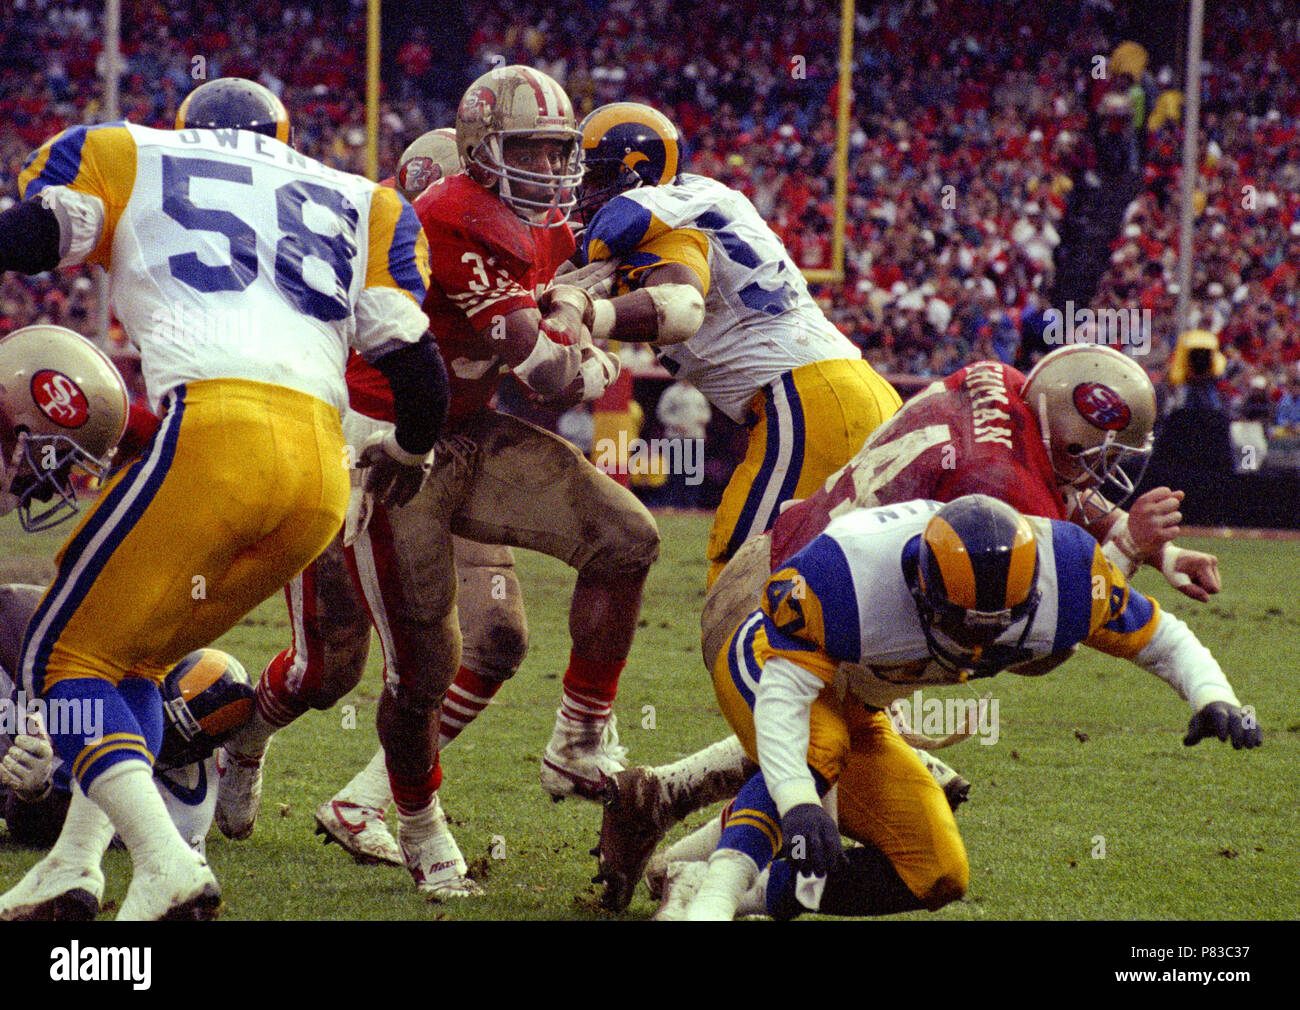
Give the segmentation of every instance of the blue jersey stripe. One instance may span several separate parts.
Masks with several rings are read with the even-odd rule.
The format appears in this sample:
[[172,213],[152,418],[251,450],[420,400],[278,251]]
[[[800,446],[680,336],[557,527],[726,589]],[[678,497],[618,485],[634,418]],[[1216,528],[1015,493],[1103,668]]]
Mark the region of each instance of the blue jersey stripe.
[[1125,607],[1119,615],[1105,625],[1108,630],[1123,634],[1135,633],[1145,627],[1151,619],[1154,608],[1151,600],[1130,586]]
[[1052,548],[1055,562],[1058,602],[1056,628],[1053,646],[1053,652],[1069,648],[1085,640],[1091,632],[1092,594],[1092,562],[1097,542],[1082,528],[1072,523],[1061,521],[1052,521]]
[[854,583],[848,560],[839,544],[833,539],[823,534],[818,536],[788,562],[788,567],[793,567],[804,577],[809,591],[821,605],[825,629],[825,650],[831,658],[840,661],[859,662],[861,658],[860,619]]
[[[28,200],[49,186],[71,184],[79,173],[82,161],[82,151],[88,133],[92,130],[123,126],[123,121],[75,127],[69,129],[51,145],[48,158],[42,170],[29,184],[23,195]],[[33,162],[39,150],[28,159],[25,168]]]
[[415,245],[420,235],[421,227],[419,220],[411,205],[403,199],[401,212],[394,229],[393,239],[389,251],[388,269],[393,279],[401,288],[409,293],[422,305],[426,296],[427,289],[416,263]]
[[584,249],[589,249],[590,243],[595,240],[603,242],[613,257],[621,258],[636,250],[649,229],[652,216],[650,211],[633,200],[619,196],[606,203],[598,212],[588,228],[585,237]]

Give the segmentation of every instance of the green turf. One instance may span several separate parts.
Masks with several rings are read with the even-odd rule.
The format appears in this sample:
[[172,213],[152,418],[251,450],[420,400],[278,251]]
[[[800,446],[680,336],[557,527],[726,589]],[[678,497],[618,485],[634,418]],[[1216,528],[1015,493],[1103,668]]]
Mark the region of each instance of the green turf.
[[[1044,679],[1005,677],[979,683],[999,700],[1000,740],[992,747],[969,741],[943,754],[974,784],[971,801],[957,814],[972,866],[967,898],[934,914],[946,919],[1300,918],[1300,824],[1293,776],[1300,767],[1300,543],[1216,539],[1188,544],[1219,553],[1227,591],[1211,605],[1197,606],[1167,589],[1155,573],[1142,574],[1138,583],[1189,622],[1220,660],[1243,701],[1255,705],[1266,736],[1262,750],[1242,754],[1217,741],[1182,747],[1188,708],[1169,688],[1134,666],[1086,652]],[[553,805],[537,783],[537,762],[551,730],[567,649],[566,614],[573,573],[548,558],[519,552],[533,644],[522,670],[478,721],[445,752],[443,799],[462,847],[488,891],[485,898],[445,905],[424,905],[403,869],[357,866],[312,836],[312,810],[367,760],[375,745],[376,664],[347,704],[355,707],[355,729],[343,709],[307,716],[277,738],[269,754],[262,815],[252,840],[231,844],[213,830],[208,850],[232,919],[452,919],[595,918],[592,856],[600,810],[575,800]],[[698,633],[708,521],[701,517],[666,516],[659,519],[665,548],[648,584],[642,622],[616,705],[624,742],[637,763],[670,761],[726,734],[699,658]],[[288,640],[283,604],[279,598],[265,604],[219,643],[255,671]],[[9,558],[0,575],[11,579],[41,568],[58,537],[22,537],[8,518],[0,526]],[[12,883],[37,855],[0,841],[0,887]],[[121,900],[130,870],[124,853],[112,852],[106,860],[109,900]],[[626,917],[645,918],[654,908],[642,888]],[[1095,836],[1104,836],[1105,859],[1094,859]]]

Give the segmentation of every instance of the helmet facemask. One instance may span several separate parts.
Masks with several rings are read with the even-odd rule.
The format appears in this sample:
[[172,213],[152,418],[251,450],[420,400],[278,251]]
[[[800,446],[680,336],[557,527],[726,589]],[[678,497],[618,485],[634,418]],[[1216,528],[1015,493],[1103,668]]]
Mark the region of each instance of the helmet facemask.
[[87,452],[66,435],[39,435],[19,429],[13,449],[5,466],[3,494],[8,510],[16,508],[22,528],[29,533],[42,531],[58,525],[79,512],[76,493],[71,483],[72,468],[76,467],[94,479],[103,479],[109,470],[109,458],[99,459]]
[[[540,227],[559,227],[565,225],[577,204],[577,190],[583,179],[580,137],[576,130],[538,132],[530,130],[500,130],[489,134],[470,154],[470,164],[498,181],[498,197],[519,216],[530,224]],[[567,146],[563,156],[564,165],[559,173],[539,172],[510,165],[505,156],[506,144],[513,140],[528,142],[560,141]],[[516,191],[517,187],[534,187],[543,191],[541,196]]]
[[584,224],[588,224],[608,201],[621,194],[644,185],[644,181],[640,175],[621,160],[609,159],[593,160],[588,157],[582,184],[578,191],[577,213]]
[[[1021,654],[1042,595],[1036,583],[1027,598],[1015,606],[997,611],[968,610],[947,602],[931,601],[921,579],[916,584],[910,587],[930,655],[937,664],[952,674],[967,670],[974,676],[989,676],[1026,657]],[[1025,625],[1015,646],[997,646],[995,641],[1022,619]]]
[[[1117,431],[1106,431],[1099,444],[1086,448],[1076,443],[1058,446],[1053,444],[1046,397],[1040,396],[1037,404],[1043,441],[1060,488],[1073,492],[1070,496],[1070,515],[1072,519],[1078,514],[1090,522],[1103,517],[1123,505],[1134,493],[1141,481],[1151,457],[1153,445],[1153,433],[1148,432],[1143,445],[1135,447],[1119,441]],[[1131,475],[1125,467],[1137,467],[1136,475]]]

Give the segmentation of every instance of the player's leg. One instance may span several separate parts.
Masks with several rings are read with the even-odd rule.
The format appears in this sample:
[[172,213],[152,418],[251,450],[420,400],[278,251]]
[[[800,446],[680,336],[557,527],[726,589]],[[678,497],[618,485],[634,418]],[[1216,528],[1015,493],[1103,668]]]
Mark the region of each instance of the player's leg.
[[468,876],[467,865],[451,832],[437,793],[443,779],[437,745],[440,704],[460,664],[461,644],[456,599],[457,583],[446,513],[468,476],[454,461],[445,459],[410,503],[398,509],[377,508],[367,528],[357,536],[353,555],[360,584],[384,653],[384,689],[379,700],[377,726],[390,787],[398,812],[400,849],[420,893],[430,900],[476,895],[482,891]]
[[[513,554],[508,547],[484,545],[455,536],[453,542],[458,578],[458,610],[463,642],[462,663],[444,699],[439,726],[439,751],[446,747],[487,706],[505,681],[515,674],[527,651],[527,626]],[[319,832],[339,842],[360,861],[402,862],[399,849],[384,825],[384,813],[393,800],[381,747],[364,768],[315,812]]]
[[216,815],[217,826],[228,838],[241,839],[251,836],[260,806],[263,759],[273,735],[310,709],[327,710],[356,686],[364,672],[370,640],[370,619],[348,564],[341,536],[335,536],[325,550],[284,588],[292,637],[291,645],[270,660],[258,681],[254,716],[219,751],[220,782]]
[[605,777],[623,769],[625,751],[618,744],[612,705],[636,628],[644,581],[658,554],[658,535],[654,520],[633,494],[596,469],[572,445],[539,428],[512,417],[493,413],[482,420],[474,434],[478,456],[474,484],[453,521],[455,532],[481,542],[506,544],[540,551],[566,562],[579,571],[568,617],[573,650],[563,680],[563,696],[554,731],[543,758],[542,782],[553,796],[577,795],[598,799]]
[[150,767],[162,734],[162,700],[157,685],[166,670],[188,652],[217,638],[321,550],[341,518],[346,491],[337,414],[314,398],[251,382],[196,383],[168,398],[168,412],[146,455],[111,483],[59,556],[59,572],[32,620],[23,652],[23,680],[48,701],[87,705],[97,714],[95,733],[50,726],[52,741],[85,792],[106,814],[132,855],[135,871],[120,918],[213,914],[220,893],[206,863],[181,839],[154,787]]
[[[851,752],[839,780],[838,809],[841,832],[863,843],[863,848],[847,850],[848,864],[830,875],[818,911],[839,915],[867,915],[888,914],[924,908],[934,910],[964,895],[969,875],[966,853],[946,796],[912,749],[895,732],[884,712],[857,711],[851,721]],[[770,913],[786,918],[802,910],[794,898],[794,885],[789,865],[778,859],[768,880],[766,900]]]

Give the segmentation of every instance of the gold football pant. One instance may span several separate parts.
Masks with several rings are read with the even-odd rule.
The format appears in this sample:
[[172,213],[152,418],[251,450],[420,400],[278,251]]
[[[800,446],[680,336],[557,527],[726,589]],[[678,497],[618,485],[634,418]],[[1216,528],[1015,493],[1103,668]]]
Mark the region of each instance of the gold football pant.
[[[885,712],[867,709],[853,698],[837,699],[833,687],[827,687],[811,705],[808,765],[829,785],[838,784],[839,828],[844,835],[882,850],[910,891],[929,908],[935,909],[964,895],[969,873],[965,849],[946,797],[914,752],[895,731]],[[753,714],[754,694],[762,669],[756,655],[765,649],[765,634],[758,614],[739,626],[716,658],[713,672],[715,691],[721,710],[752,760],[758,761]]]
[[756,394],[750,406],[750,434],[746,455],[731,476],[716,514],[708,542],[709,586],[718,577],[727,561],[746,540],[771,528],[784,502],[805,498],[856,454],[870,433],[902,406],[898,393],[863,359],[835,359],[803,365],[783,375]]
[[348,494],[347,462],[337,409],[314,397],[279,386],[243,380],[197,381],[177,388],[166,399],[164,420],[144,456],[116,475],[57,556],[58,572],[30,623],[23,651],[23,678],[30,692],[43,692],[63,680],[92,677],[118,684],[126,676],[160,681],[168,669],[188,653],[215,640],[318,555],[342,525]]

